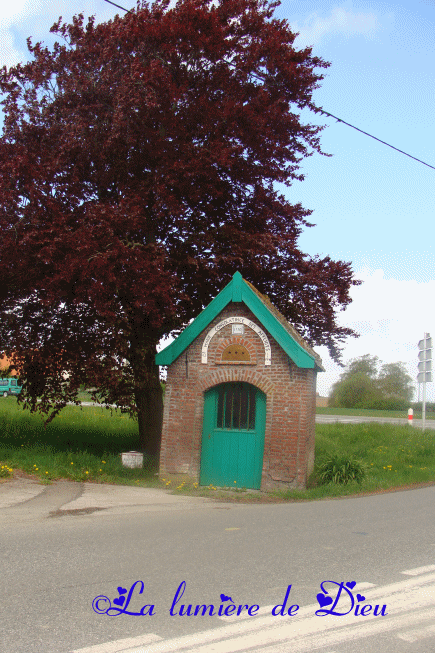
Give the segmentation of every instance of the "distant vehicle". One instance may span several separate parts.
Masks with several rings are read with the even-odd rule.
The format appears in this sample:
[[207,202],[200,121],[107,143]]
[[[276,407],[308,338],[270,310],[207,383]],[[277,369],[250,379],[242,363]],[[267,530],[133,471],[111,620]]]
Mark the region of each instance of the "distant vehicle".
[[0,379],[0,396],[5,397],[11,395],[17,395],[21,393],[22,387],[18,382],[17,378],[8,378],[4,379]]

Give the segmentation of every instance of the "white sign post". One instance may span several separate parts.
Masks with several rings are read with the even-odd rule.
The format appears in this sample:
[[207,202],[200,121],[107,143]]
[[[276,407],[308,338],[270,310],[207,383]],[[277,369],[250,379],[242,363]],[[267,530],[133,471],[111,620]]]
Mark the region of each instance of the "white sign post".
[[429,333],[425,333],[424,338],[418,342],[419,353],[418,356],[419,360],[418,367],[419,372],[417,376],[417,382],[423,384],[422,413],[422,421],[423,431],[425,428],[426,400],[426,382],[432,382],[432,339]]

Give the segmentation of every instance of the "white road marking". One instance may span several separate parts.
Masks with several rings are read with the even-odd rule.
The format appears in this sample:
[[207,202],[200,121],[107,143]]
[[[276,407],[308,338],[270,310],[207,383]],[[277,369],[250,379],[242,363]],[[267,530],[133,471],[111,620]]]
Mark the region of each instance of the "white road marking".
[[[380,606],[386,605],[386,616],[369,614],[365,617],[355,616],[354,612],[344,615],[329,615],[321,617],[314,614],[319,608],[318,604],[304,606],[292,617],[275,617],[270,614],[272,605],[260,609],[269,613],[242,620],[235,619],[223,626],[171,639],[155,641],[139,648],[133,646],[122,649],[107,649],[107,653],[171,653],[244,653],[253,649],[261,653],[305,653],[370,636],[415,627],[420,624],[421,628],[414,629],[426,637],[432,636],[423,622],[429,621],[432,627],[435,615],[435,573],[413,577],[393,584],[364,591],[365,605]],[[106,648],[101,650],[83,649],[73,653],[106,653]],[[197,622],[204,624],[204,620]]]
[[435,571],[435,565],[426,565],[428,566],[423,566],[401,572],[402,574],[407,575],[414,576],[426,573],[433,571]]
[[[261,649],[261,653],[289,653],[289,648],[291,645],[291,653],[310,653],[315,650],[323,648],[324,646],[341,644],[345,642],[354,641],[367,637],[394,630],[402,626],[415,624],[420,621],[429,620],[433,621],[434,615],[434,611],[432,608],[423,612],[415,613],[411,613],[408,615],[395,617],[386,621],[375,621],[373,625],[369,622],[363,623],[359,626],[339,628],[325,633],[321,632],[313,636],[285,642],[285,643],[274,644],[269,647]],[[148,653],[148,649],[144,649],[140,653]],[[218,653],[227,653],[223,650]],[[194,653],[198,653],[196,649]]]
[[[247,619],[253,620],[245,610],[239,616],[235,615],[217,617],[222,621],[229,623],[232,623]],[[256,612],[256,617],[268,614],[271,615],[272,611],[276,604],[262,607]],[[369,588],[376,587],[376,585],[372,583],[366,582],[362,582],[355,585],[354,591],[358,591]],[[289,605],[292,605],[294,602],[290,601]],[[301,609],[298,612],[299,616],[301,613]]]
[[429,637],[433,636],[435,633],[435,625],[432,624],[424,628],[416,629],[397,634],[397,637],[405,641],[409,642],[413,642]]
[[[253,620],[253,617],[250,617],[246,610],[239,615],[240,616],[234,615],[217,617],[222,621],[229,623],[233,623],[247,619]],[[271,615],[272,610],[276,604],[272,605],[260,607],[255,616],[257,617],[265,615]]]
[[75,650],[71,653],[120,653],[124,651],[128,648],[149,644],[163,639],[161,637],[155,634],[145,634],[140,636],[122,639]]
[[[310,632],[303,627],[277,626],[271,634],[270,629],[266,631],[255,632],[242,636],[218,641],[210,639],[206,644],[203,632],[186,637],[161,642],[150,647],[127,649],[121,653],[164,653],[168,652],[187,653],[243,653],[256,648],[258,653],[310,653],[314,650],[390,631],[400,627],[413,625],[421,621],[433,619],[435,610],[431,609],[420,613],[396,617],[388,620],[384,617],[380,617],[385,621],[366,622],[358,625],[347,626],[337,617],[316,617],[309,619],[312,623],[317,620],[315,632]],[[335,619],[334,625],[323,624],[327,620]]]

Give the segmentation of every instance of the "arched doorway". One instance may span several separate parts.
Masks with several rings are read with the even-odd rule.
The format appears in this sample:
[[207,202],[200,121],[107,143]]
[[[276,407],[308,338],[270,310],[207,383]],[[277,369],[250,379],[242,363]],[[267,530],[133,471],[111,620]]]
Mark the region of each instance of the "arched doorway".
[[204,411],[201,458],[200,484],[230,487],[260,488],[263,462],[266,409],[266,396],[252,384],[238,382],[218,384],[204,394]]

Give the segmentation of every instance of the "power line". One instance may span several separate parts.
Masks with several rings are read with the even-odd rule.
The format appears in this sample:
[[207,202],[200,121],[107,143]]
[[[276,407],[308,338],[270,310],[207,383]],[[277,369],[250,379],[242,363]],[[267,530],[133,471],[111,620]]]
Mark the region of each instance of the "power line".
[[[345,121],[322,109],[318,110],[324,115],[328,116],[335,119],[339,122],[344,124],[358,131],[363,134],[368,136],[381,143],[405,155],[422,164],[435,170],[435,167],[425,162],[382,140],[372,135]],[[112,0],[104,0],[107,2],[129,13],[133,13],[132,11],[125,8],[112,2]],[[262,78],[256,77],[260,80]]]
[[435,170],[435,167],[411,155],[372,135],[337,117],[332,114],[321,109],[320,112],[324,115],[331,117],[342,123],[347,125],[358,131],[399,152],[427,166]]
[[107,2],[118,8],[123,10],[129,13],[133,13],[132,11],[121,6],[115,3],[110,0],[104,0]]

